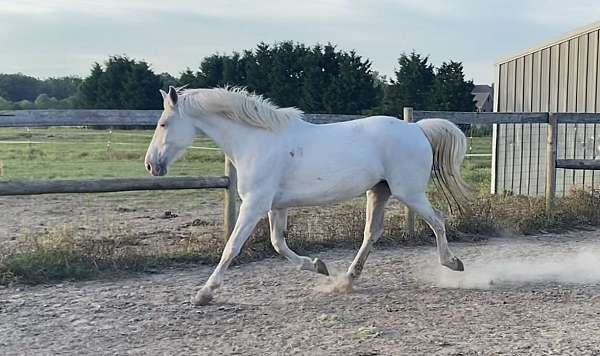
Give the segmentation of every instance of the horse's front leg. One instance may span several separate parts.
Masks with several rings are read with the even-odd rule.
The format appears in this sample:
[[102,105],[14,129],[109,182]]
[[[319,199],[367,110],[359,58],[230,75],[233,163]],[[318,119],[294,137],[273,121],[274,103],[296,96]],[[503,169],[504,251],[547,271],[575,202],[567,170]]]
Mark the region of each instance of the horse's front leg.
[[373,245],[381,236],[383,232],[384,212],[386,204],[391,194],[388,186],[386,182],[380,182],[371,189],[367,191],[366,221],[364,233],[364,239],[359,251],[353,261],[346,274],[347,283],[343,289],[351,289],[353,281],[359,277]]
[[233,231],[225,246],[219,263],[205,284],[191,300],[192,304],[197,305],[206,305],[212,300],[214,291],[222,285],[224,274],[234,258],[238,255],[241,249],[259,220],[266,214],[269,209],[269,204],[249,200],[241,203],[240,212]]
[[315,272],[326,275],[330,275],[325,264],[318,257],[313,260],[305,256],[300,256],[288,247],[286,242],[284,233],[287,227],[287,209],[272,209],[269,213],[271,240],[273,246],[276,251],[301,269]]

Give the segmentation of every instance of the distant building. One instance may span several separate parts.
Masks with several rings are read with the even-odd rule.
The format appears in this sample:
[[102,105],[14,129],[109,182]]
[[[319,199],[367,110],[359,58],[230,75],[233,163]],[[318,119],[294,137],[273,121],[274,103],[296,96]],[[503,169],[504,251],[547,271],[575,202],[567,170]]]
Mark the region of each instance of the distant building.
[[493,86],[485,85],[475,85],[471,93],[474,95],[474,100],[476,104],[476,112],[492,112],[494,107],[493,104],[493,96],[494,98],[493,90]]

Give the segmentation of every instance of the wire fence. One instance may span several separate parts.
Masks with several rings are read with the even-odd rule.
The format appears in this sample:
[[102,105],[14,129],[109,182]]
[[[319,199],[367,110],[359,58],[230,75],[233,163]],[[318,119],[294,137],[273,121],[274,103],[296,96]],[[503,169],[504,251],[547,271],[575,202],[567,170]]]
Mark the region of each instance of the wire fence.
[[[500,192],[533,196],[540,196],[545,194],[547,124],[539,123],[537,124],[504,124],[498,125],[498,136],[499,144],[496,151],[498,164],[497,191]],[[557,159],[587,159],[596,160],[600,155],[600,129],[597,124],[559,123],[558,127],[557,140]],[[556,192],[558,196],[566,196],[573,188],[592,189],[600,189],[600,173],[595,170],[557,168],[556,175]]]
[[[125,176],[134,177],[147,175],[141,162],[152,137],[153,131],[145,129],[130,129],[124,130],[107,128],[61,127],[37,128],[19,127],[17,128],[0,128],[0,180],[29,179],[59,179]],[[468,147],[464,172],[471,184],[477,188],[488,190],[492,155],[491,142],[491,125],[480,125],[476,127],[467,125],[463,127],[468,140]],[[178,175],[222,175],[222,165],[224,153],[208,137],[200,136],[184,156],[173,165],[172,173]]]
[[[107,128],[64,127],[31,128],[25,127],[0,128],[0,180],[15,180],[91,178],[98,177],[141,177],[147,175],[142,162],[148,145],[152,139],[153,131],[145,129],[123,130]],[[206,137],[200,137],[183,157],[175,163],[171,172],[182,176],[211,174],[212,175],[223,175],[224,152]]]

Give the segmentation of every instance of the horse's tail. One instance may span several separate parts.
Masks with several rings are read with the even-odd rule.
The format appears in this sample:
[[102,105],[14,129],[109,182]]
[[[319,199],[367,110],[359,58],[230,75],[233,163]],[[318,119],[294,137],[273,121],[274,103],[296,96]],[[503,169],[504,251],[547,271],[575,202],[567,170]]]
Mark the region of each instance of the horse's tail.
[[467,203],[470,199],[470,190],[460,174],[460,168],[463,162],[465,154],[467,150],[467,141],[463,132],[455,125],[448,120],[440,119],[426,119],[417,122],[417,126],[419,126],[431,144],[433,155],[433,165],[432,169],[433,181],[444,196],[451,209],[454,202],[461,213],[469,207]]

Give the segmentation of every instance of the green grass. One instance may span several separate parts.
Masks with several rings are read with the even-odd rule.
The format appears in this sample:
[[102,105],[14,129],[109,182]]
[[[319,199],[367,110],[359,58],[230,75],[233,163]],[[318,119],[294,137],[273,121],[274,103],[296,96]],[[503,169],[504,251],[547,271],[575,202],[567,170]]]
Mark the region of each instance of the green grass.
[[[2,166],[2,174],[0,180],[69,179],[103,177],[119,177],[146,176],[143,160],[147,148],[152,136],[152,130],[97,130],[81,128],[37,128],[28,130],[24,128],[0,128],[0,159]],[[169,175],[192,176],[205,176],[222,175],[224,155],[220,150],[210,150],[195,148],[190,148],[170,169]],[[463,170],[463,174],[468,183],[478,191],[485,191],[489,187],[491,157],[466,157]],[[491,137],[474,137],[469,139],[469,153],[491,153]],[[207,136],[199,136],[194,143],[193,147],[217,148]]]
[[[2,180],[31,179],[52,179],[147,176],[143,162],[145,153],[152,136],[152,130],[95,130],[80,128],[40,128],[28,130],[23,128],[0,129],[0,161],[2,161]],[[170,175],[199,175],[206,176],[222,174],[224,155],[220,150],[210,150],[191,148],[170,168]],[[194,147],[216,148],[213,142],[202,135],[194,143]]]
[[[462,170],[462,174],[466,182],[470,185],[472,189],[478,192],[489,192],[491,173],[491,156],[479,156],[471,157],[467,156],[464,161]],[[469,148],[467,154],[492,154],[492,141],[491,137],[469,137],[468,142]]]

